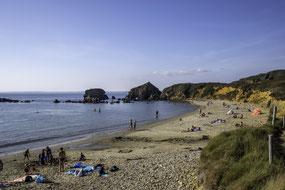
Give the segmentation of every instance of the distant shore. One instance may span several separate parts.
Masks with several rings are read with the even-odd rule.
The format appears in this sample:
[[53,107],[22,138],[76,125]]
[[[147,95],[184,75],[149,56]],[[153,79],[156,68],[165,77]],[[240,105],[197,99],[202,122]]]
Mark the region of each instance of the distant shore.
[[[65,166],[67,171],[70,166],[77,162],[81,151],[86,155],[87,160],[83,163],[87,165],[104,164],[109,168],[113,165],[119,166],[120,170],[114,173],[110,172],[108,178],[99,177],[97,172],[81,178],[58,172],[58,167],[54,166],[38,166],[39,173],[44,174],[54,183],[46,184],[38,184],[34,183],[20,184],[10,187],[15,189],[20,188],[33,189],[44,188],[76,189],[80,188],[84,189],[105,187],[105,189],[196,189],[197,173],[197,168],[199,164],[200,151],[190,151],[206,145],[208,141],[206,137],[212,138],[221,132],[235,129],[235,124],[243,121],[245,127],[262,125],[266,122],[268,114],[266,109],[254,104],[245,104],[216,100],[210,100],[214,103],[208,106],[206,101],[190,101],[195,105],[201,109],[206,115],[206,117],[200,117],[197,110],[192,112],[183,114],[172,118],[159,121],[138,127],[136,131],[125,131],[69,144],[62,145],[66,150],[68,161]],[[24,175],[24,167],[23,154],[8,155],[0,158],[4,161],[4,169],[1,173],[0,182],[11,180]],[[229,109],[233,110],[244,115],[243,119],[236,119],[226,113]],[[252,116],[248,111],[248,109],[260,108],[264,114],[257,116]],[[185,132],[192,126],[201,127],[201,131],[195,132]],[[226,123],[220,123],[212,124],[209,122],[218,118],[226,120]],[[31,151],[31,160],[37,160],[39,151]],[[59,146],[51,147],[56,157]],[[222,101],[231,107],[229,108],[222,106]]]

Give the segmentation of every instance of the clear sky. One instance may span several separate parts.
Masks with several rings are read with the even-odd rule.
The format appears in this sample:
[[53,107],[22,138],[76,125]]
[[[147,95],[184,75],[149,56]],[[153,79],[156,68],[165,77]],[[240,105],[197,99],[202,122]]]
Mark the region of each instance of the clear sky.
[[149,81],[161,89],[176,83],[193,82],[229,82],[248,76],[279,69],[285,69],[285,0],[279,0],[113,0],[0,0],[0,91],[80,91],[91,88],[99,87],[109,91],[126,90]]

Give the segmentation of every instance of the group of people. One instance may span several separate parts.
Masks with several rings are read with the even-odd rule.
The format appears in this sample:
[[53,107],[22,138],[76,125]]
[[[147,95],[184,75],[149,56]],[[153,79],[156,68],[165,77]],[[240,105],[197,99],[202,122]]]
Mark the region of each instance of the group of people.
[[42,149],[42,151],[39,155],[39,160],[41,164],[41,165],[45,165],[46,163],[50,163],[51,166],[53,162],[54,161],[51,149],[47,146],[46,149]]
[[[98,112],[100,113],[101,112],[101,108],[99,108]],[[96,112],[96,108],[94,108],[94,112]]]
[[192,126],[191,129],[189,128],[185,131],[182,132],[192,132],[201,131],[201,128],[197,126]]
[[[64,164],[66,160],[66,155],[64,150],[62,146],[59,151],[59,155],[58,158],[55,158],[53,157],[51,149],[47,146],[46,149],[42,149],[42,151],[39,155],[39,161],[41,164],[42,165],[46,165],[44,164],[50,163],[51,166],[54,163],[59,164],[59,171],[62,172],[64,171]],[[29,162],[30,158],[30,153],[29,149],[25,149],[27,150],[24,153],[24,160],[26,160],[26,158]],[[84,154],[83,156],[85,157]],[[26,173],[26,168],[25,171]]]
[[130,122],[130,130],[136,130],[136,120],[135,119],[131,119]]

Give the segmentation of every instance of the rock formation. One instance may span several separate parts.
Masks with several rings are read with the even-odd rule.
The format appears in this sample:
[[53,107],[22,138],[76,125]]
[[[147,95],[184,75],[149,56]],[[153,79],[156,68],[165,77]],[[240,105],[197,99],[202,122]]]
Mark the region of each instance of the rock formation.
[[84,102],[89,103],[99,103],[103,100],[109,99],[107,95],[106,95],[104,90],[102,89],[96,88],[94,89],[90,89],[85,91],[85,93],[83,97],[84,97]]
[[61,102],[57,99],[56,99],[52,102],[55,103],[59,103]]
[[18,103],[19,101],[20,100],[15,100],[4,98],[0,98],[0,102],[4,102],[13,103]]
[[131,89],[126,97],[126,101],[130,101],[137,100],[135,101],[154,100],[159,100],[161,92],[160,93],[159,89],[149,82],[147,83],[142,85]]

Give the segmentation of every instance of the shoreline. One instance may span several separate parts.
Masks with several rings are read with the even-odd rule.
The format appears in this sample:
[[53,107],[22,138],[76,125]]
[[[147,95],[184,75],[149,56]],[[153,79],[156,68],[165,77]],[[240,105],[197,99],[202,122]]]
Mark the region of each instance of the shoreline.
[[[68,147],[72,146],[84,144],[87,144],[91,142],[99,142],[105,140],[114,136],[119,136],[122,134],[135,132],[136,131],[131,131],[127,128],[125,129],[121,129],[118,131],[114,131],[110,133],[103,134],[96,136],[97,135],[90,137],[87,136],[76,139],[70,141],[59,143],[53,145],[49,145],[50,148],[54,149],[58,149],[62,147],[66,149],[71,149]],[[179,102],[177,103],[182,103],[189,104],[195,107],[194,110],[190,111],[168,118],[160,120],[150,121],[150,123],[145,124],[137,126],[137,131],[141,128],[145,128],[154,127],[161,124],[168,122],[176,118],[182,117],[192,113],[193,112],[200,108],[196,105],[189,102]],[[0,159],[9,156],[17,155],[22,154],[26,150],[20,150],[18,151],[6,153],[0,153]],[[46,146],[42,147],[32,148],[30,148],[30,153],[35,152],[39,154],[42,149],[46,148]],[[176,103],[174,102],[173,102],[171,103]]]
[[[123,131],[106,136],[87,140],[69,144],[65,146],[68,161],[65,165],[67,172],[72,165],[78,162],[79,155],[82,151],[87,159],[83,164],[88,165],[104,164],[108,169],[115,164],[120,170],[116,172],[108,172],[110,177],[106,178],[99,177],[97,173],[88,175],[80,178],[63,173],[58,173],[58,166],[36,166],[40,173],[44,175],[54,183],[50,184],[22,183],[11,187],[11,189],[27,189],[50,188],[54,189],[58,188],[63,189],[98,189],[103,187],[106,189],[196,189],[197,185],[197,175],[201,151],[190,151],[206,146],[209,140],[202,138],[207,135],[210,139],[222,132],[237,129],[233,126],[237,122],[243,121],[246,125],[246,127],[263,125],[267,119],[268,111],[260,107],[265,114],[253,117],[247,109],[255,109],[257,105],[246,104],[219,100],[190,100],[196,106],[196,110],[163,120],[138,127],[136,131]],[[0,181],[5,181],[14,179],[23,175],[24,163],[22,154],[3,157],[4,167]],[[229,108],[223,107],[221,102],[226,102],[236,112],[243,113],[244,119],[235,119],[230,116],[225,114]],[[186,132],[184,131],[193,125],[201,127],[201,131],[195,132]],[[227,123],[213,124],[209,122],[217,118],[225,119]],[[206,113],[206,117],[199,117],[198,108],[200,108]],[[37,151],[31,152],[31,160],[37,159]],[[52,147],[53,152],[57,157],[57,147]],[[206,106],[208,101],[212,101],[214,105]]]

